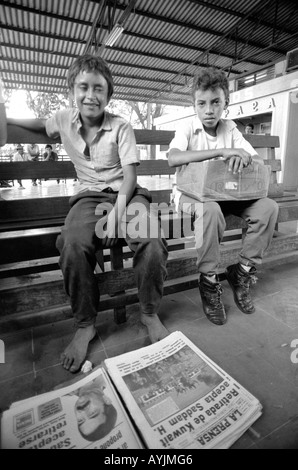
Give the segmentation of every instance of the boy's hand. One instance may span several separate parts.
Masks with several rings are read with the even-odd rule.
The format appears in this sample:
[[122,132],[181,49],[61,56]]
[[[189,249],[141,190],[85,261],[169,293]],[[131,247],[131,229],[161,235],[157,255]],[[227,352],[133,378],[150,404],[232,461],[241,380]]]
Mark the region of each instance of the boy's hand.
[[113,210],[108,214],[106,222],[104,226],[105,232],[105,237],[103,240],[104,246],[109,247],[113,246],[117,243],[118,237],[118,223],[116,215],[114,210]]
[[233,171],[234,174],[242,172],[243,168],[247,167],[252,161],[252,157],[251,156],[248,152],[243,149],[239,148],[241,149],[224,149],[223,153],[223,157],[225,161],[228,161],[228,171]]

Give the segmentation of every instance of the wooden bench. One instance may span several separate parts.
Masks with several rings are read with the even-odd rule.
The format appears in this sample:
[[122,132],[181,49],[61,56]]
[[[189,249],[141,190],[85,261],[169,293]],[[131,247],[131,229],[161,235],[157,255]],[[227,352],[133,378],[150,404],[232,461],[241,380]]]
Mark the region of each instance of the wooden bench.
[[[0,331],[5,331],[25,326],[31,326],[71,317],[69,301],[64,291],[62,275],[58,265],[58,253],[55,246],[56,239],[68,210],[68,196],[11,200],[0,199]],[[153,201],[157,203],[165,202],[164,207],[161,211],[161,220],[166,231],[169,247],[168,275],[164,291],[165,295],[194,287],[197,283],[196,252],[194,246],[189,217],[180,217],[169,204],[171,189],[152,191]],[[100,310],[114,309],[115,322],[125,322],[125,306],[138,301],[131,261],[131,253],[123,241],[111,250],[104,250],[98,254],[98,261],[102,269],[97,272],[101,295]],[[1,179],[62,178],[75,178],[74,168],[71,162],[22,162],[18,163],[0,163]],[[270,136],[248,136],[254,148],[268,148],[268,162],[272,169],[272,190],[280,208],[278,223],[298,220],[298,203],[295,195],[281,196],[281,186],[277,184],[276,172],[280,170],[280,162],[274,159],[274,150],[279,144],[278,138]],[[291,260],[297,260],[298,252],[298,235],[293,233],[275,238],[264,260],[264,265],[274,265]],[[227,235],[221,249],[221,269],[236,261],[240,245],[240,240],[229,240],[228,234],[232,231],[245,229],[245,223],[239,218],[231,216],[227,218]],[[138,175],[173,175],[175,168],[170,168],[166,160],[143,160],[138,168]],[[167,145],[173,137],[173,131],[145,131],[135,130],[137,142],[150,145],[158,144]],[[35,135],[21,134],[18,140],[10,128],[9,133],[9,142],[41,142]]]

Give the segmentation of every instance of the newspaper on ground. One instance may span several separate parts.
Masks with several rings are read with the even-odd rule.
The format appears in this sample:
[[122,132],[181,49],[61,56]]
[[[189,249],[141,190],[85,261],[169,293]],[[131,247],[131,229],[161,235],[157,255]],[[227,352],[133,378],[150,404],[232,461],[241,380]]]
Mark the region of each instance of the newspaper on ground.
[[3,412],[1,422],[1,448],[6,449],[106,449],[140,449],[144,447],[133,426],[104,368],[100,367],[76,383],[57,390],[14,403],[9,410]]
[[225,449],[231,447],[252,425],[261,416],[262,407],[258,399],[200,350],[182,332],[174,332],[161,341],[143,348],[105,360],[104,367],[99,367],[82,379],[53,391],[13,403],[10,408],[1,415],[1,449],[57,449],[64,448],[127,449]]
[[104,361],[111,379],[122,398],[147,447],[151,449],[227,449],[241,437],[261,415],[262,407],[259,400],[210,359],[181,332],[175,332],[155,344]]

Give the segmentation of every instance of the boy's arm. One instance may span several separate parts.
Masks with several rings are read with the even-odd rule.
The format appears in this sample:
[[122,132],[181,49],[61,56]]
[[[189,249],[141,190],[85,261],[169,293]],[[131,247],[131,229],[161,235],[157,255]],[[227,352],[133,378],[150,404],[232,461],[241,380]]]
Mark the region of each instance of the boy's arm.
[[200,162],[218,157],[221,157],[226,160],[229,160],[229,170],[234,172],[241,171],[242,168],[249,165],[251,162],[251,155],[245,150],[241,148],[226,148],[210,150],[190,150],[182,151],[175,148],[171,148],[168,154],[168,162],[171,167],[175,167],[194,162]]
[[5,102],[3,92],[4,94],[4,89],[1,78],[0,79],[0,146],[4,146],[6,144],[7,140],[7,128],[6,115]]
[[115,205],[112,210],[109,214],[107,220],[107,224],[105,242],[105,246],[109,247],[114,245],[117,241],[118,229],[118,224],[121,220],[128,204],[131,199],[136,187],[137,179],[136,166],[137,165],[133,164],[123,166],[123,173],[124,177],[123,182],[119,190],[117,200]]
[[177,167],[195,162],[200,162],[220,157],[228,161],[229,171],[233,171],[234,173],[242,171],[243,167],[248,166],[251,161],[251,154],[239,145],[233,145],[233,148],[223,148],[208,150],[209,149],[188,150],[189,139],[193,130],[191,124],[187,123],[185,127],[176,131],[175,136],[170,145],[170,149],[168,153],[168,162],[170,167]]
[[43,133],[41,134],[47,135],[45,125],[46,120],[44,119],[17,119],[7,118],[7,123],[12,125],[18,127],[38,133]]

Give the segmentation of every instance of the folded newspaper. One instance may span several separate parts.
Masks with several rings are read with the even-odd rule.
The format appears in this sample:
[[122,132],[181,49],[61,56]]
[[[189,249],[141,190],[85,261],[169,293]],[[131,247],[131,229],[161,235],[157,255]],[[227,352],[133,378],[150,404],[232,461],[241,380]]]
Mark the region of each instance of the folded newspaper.
[[259,401],[249,392],[201,351],[182,332],[174,332],[164,339],[154,344],[104,361],[105,368],[100,367],[83,379],[70,386],[15,403],[2,415],[1,426],[2,435],[1,448],[87,448],[110,449],[227,449],[244,434],[261,415],[262,407]]
[[123,449],[141,449],[143,446],[121,402],[117,393],[104,368],[99,367],[83,379],[69,386],[12,404],[9,410],[3,412],[1,423],[1,448],[6,449]]

